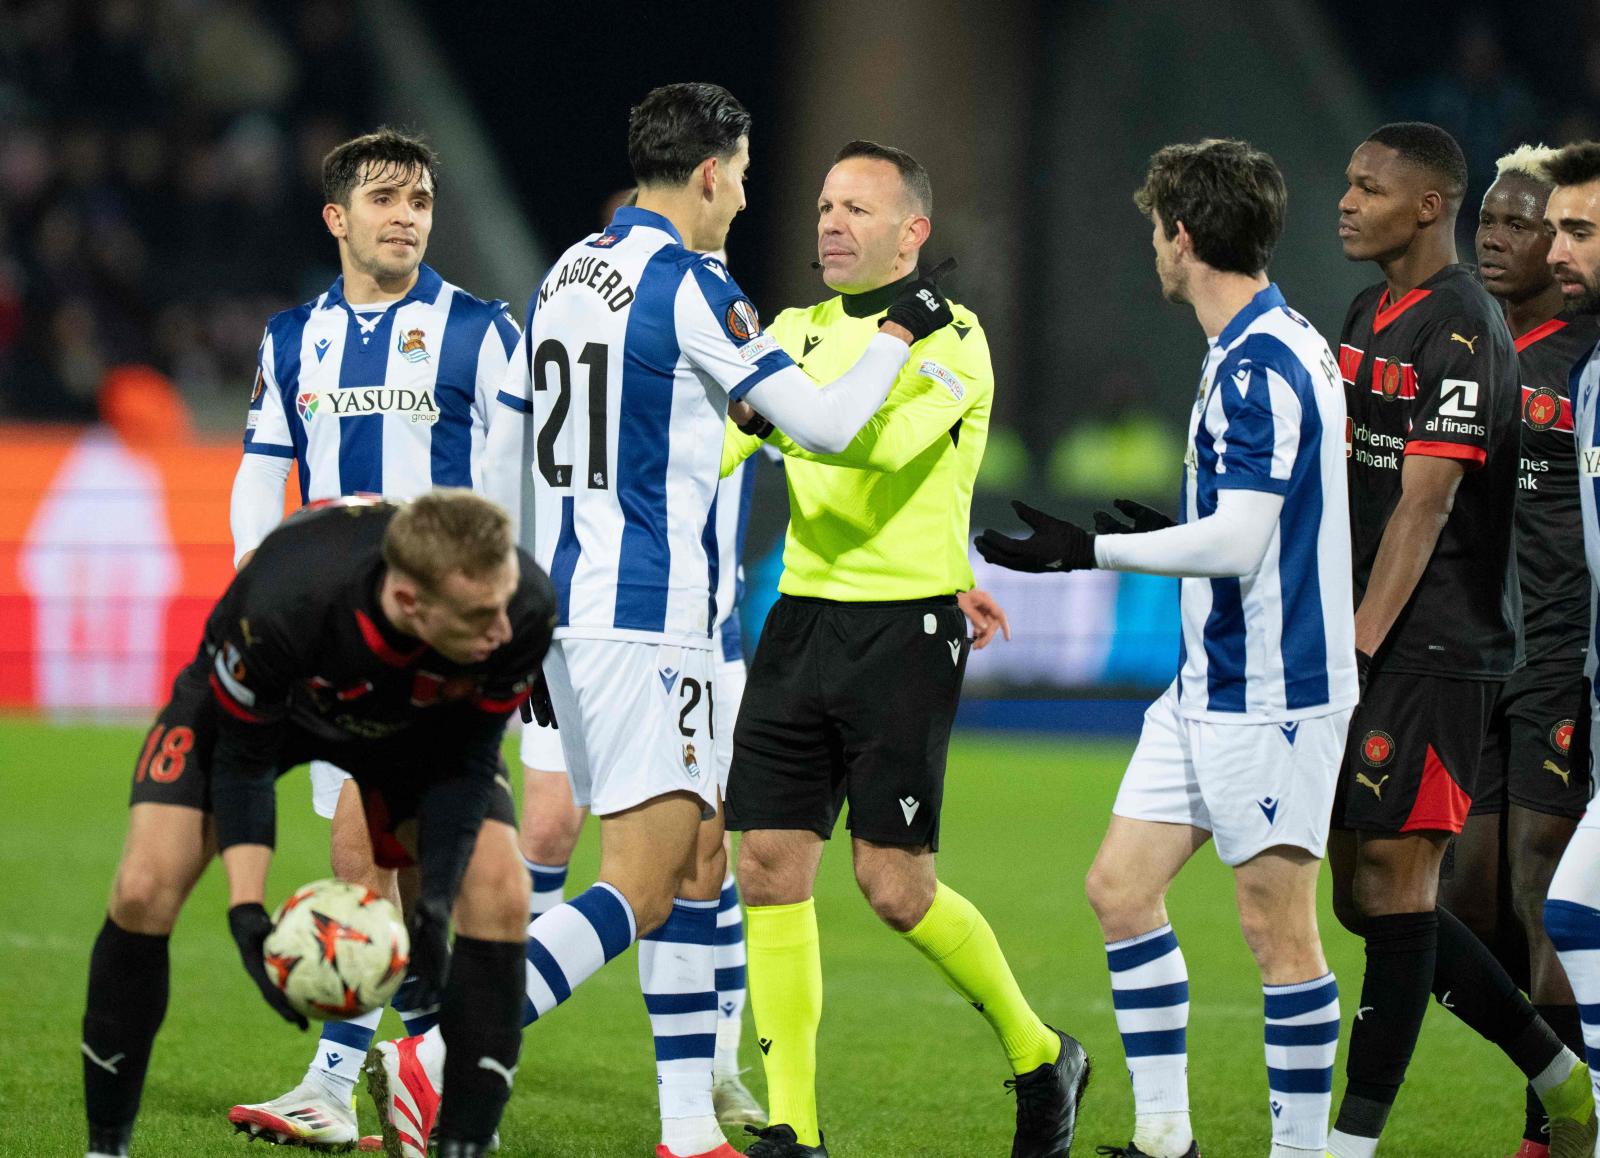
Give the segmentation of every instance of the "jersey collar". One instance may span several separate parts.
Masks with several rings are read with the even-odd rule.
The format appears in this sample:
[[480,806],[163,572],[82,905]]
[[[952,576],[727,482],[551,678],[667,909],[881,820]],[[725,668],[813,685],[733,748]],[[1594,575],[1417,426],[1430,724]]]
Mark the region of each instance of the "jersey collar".
[[1515,350],[1519,353],[1541,340],[1564,328],[1569,324],[1567,320],[1560,317],[1554,317],[1514,339]]
[[610,225],[617,228],[641,226],[657,229],[670,235],[680,247],[684,244],[681,234],[668,218],[653,211],[641,209],[636,206],[622,206],[617,209]]
[[1227,324],[1218,336],[1216,344],[1224,350],[1240,337],[1250,324],[1266,312],[1286,305],[1284,297],[1274,282],[1258,292]]
[[914,269],[901,279],[876,289],[857,294],[840,294],[842,307],[846,315],[853,318],[866,318],[884,312],[895,299],[918,275],[918,270]]
[[[390,307],[413,301],[418,301],[432,305],[437,299],[443,284],[442,277],[424,262],[419,266],[417,279],[410,291]],[[327,292],[323,307],[348,306],[343,294],[344,279],[341,274]]]

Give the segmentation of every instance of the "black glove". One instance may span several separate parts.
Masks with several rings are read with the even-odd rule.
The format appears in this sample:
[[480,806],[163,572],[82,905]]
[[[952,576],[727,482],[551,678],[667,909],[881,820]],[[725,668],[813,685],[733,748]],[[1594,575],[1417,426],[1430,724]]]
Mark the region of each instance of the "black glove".
[[450,909],[448,904],[420,897],[411,907],[408,922],[411,952],[408,976],[416,979],[413,1000],[415,1006],[423,1008],[439,1004],[448,979],[450,960],[448,936]]
[[303,1031],[308,1027],[308,1020],[290,1005],[282,990],[273,984],[267,973],[264,957],[264,941],[273,929],[272,919],[260,903],[245,903],[233,906],[227,911],[230,931],[238,947],[245,968],[267,1002],[280,1016]]
[[896,323],[912,333],[914,341],[919,341],[953,321],[953,314],[938,285],[939,279],[957,266],[954,258],[949,258],[908,285],[889,307],[879,325],[889,322]]
[[1068,571],[1095,568],[1094,535],[1071,523],[1055,518],[1014,499],[1011,505],[1018,515],[1035,533],[1025,539],[1015,539],[988,528],[974,542],[981,556],[990,563],[1013,570],[1027,572]]
[[764,441],[772,434],[775,428],[773,423],[757,411],[752,410],[752,416],[747,422],[736,424],[738,429],[744,434],[760,438]]
[[1097,510],[1094,514],[1094,525],[1096,534],[1147,533],[1176,525],[1176,521],[1160,511],[1132,500],[1118,499],[1112,503],[1120,513],[1130,519],[1132,523],[1124,523],[1107,511]]
[[1357,648],[1355,654],[1358,678],[1359,699],[1364,700],[1366,689],[1368,684],[1373,657]]
[[525,725],[536,720],[540,726],[559,729],[545,676],[541,671],[530,688],[528,696],[523,699],[519,705],[519,712]]

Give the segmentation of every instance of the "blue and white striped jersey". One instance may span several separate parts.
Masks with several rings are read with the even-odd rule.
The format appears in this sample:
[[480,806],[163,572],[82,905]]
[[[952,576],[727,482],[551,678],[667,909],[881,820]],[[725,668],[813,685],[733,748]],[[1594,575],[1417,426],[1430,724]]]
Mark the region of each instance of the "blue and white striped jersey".
[[[1574,423],[1583,542],[1590,580],[1589,644],[1585,662],[1585,671],[1591,686],[1590,715],[1600,720],[1600,687],[1596,687],[1600,662],[1600,345],[1573,365],[1569,379],[1570,400]],[[1600,751],[1600,732],[1590,742]]]
[[1258,570],[1238,578],[1181,580],[1180,711],[1187,717],[1221,722],[1288,721],[1352,707],[1359,696],[1355,662],[1350,531],[1345,459],[1346,409],[1338,367],[1323,337],[1287,305],[1275,284],[1254,296],[1209,346],[1190,426],[1179,521],[1186,522],[1213,514],[1223,488],[1245,488],[1283,495],[1285,506]]
[[710,648],[723,578],[715,517],[726,406],[793,361],[762,329],[758,314],[719,259],[688,250],[667,218],[650,211],[624,206],[606,229],[571,247],[546,275],[531,303],[527,327],[499,400],[534,418],[535,558],[550,573],[558,598],[557,637],[630,639]]
[[478,463],[495,394],[504,378],[519,335],[504,302],[481,300],[448,283],[424,263],[410,294],[384,309],[354,308],[344,299],[342,277],[314,301],[274,315],[266,325],[244,439],[244,452],[297,459],[302,502],[367,492],[404,500],[436,486],[479,486]]

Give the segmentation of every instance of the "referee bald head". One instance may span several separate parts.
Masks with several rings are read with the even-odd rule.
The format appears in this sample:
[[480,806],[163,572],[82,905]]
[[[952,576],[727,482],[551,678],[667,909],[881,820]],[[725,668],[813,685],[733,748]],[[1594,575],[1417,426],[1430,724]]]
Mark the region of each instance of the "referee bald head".
[[818,198],[818,260],[825,283],[833,290],[851,295],[871,291],[906,277],[917,268],[918,257],[931,232],[932,189],[927,170],[904,150],[866,140],[853,140],[838,152]]

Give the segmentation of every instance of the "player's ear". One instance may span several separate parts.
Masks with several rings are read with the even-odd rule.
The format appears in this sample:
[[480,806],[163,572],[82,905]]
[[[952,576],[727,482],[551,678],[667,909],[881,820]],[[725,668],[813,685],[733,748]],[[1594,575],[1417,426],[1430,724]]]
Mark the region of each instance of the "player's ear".
[[717,180],[719,173],[719,158],[712,156],[703,161],[698,171],[700,180],[700,194],[708,200],[714,198],[716,191]]
[[1417,214],[1418,223],[1423,225],[1430,224],[1439,219],[1445,208],[1445,200],[1437,190],[1428,190],[1423,193],[1418,201]]
[[348,231],[345,219],[344,208],[339,204],[330,202],[324,206],[322,214],[325,225],[329,232],[336,238],[342,238],[347,236]]

